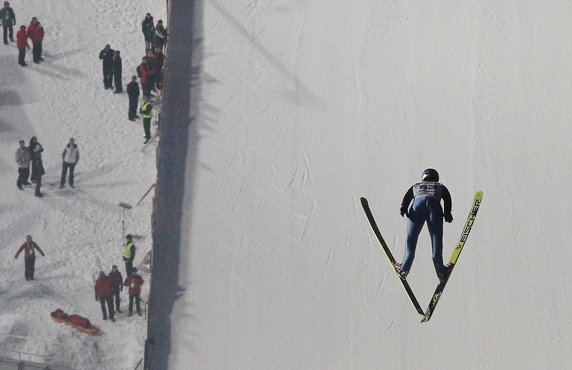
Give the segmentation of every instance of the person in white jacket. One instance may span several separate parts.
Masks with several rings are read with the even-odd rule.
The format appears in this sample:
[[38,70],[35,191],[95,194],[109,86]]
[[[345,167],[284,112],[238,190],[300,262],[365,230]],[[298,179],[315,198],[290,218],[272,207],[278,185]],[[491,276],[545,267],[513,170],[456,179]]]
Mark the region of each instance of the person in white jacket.
[[21,190],[23,190],[23,185],[31,185],[28,181],[30,170],[31,154],[29,150],[25,145],[25,141],[20,139],[18,148],[16,151],[15,160],[18,165],[18,172],[17,187]]
[[70,187],[74,188],[74,172],[75,166],[79,160],[79,152],[78,147],[75,143],[75,139],[73,137],[69,139],[69,142],[66,146],[62,154],[63,162],[62,173],[59,187],[62,188],[65,186],[66,178],[67,173],[69,168],[69,183]]

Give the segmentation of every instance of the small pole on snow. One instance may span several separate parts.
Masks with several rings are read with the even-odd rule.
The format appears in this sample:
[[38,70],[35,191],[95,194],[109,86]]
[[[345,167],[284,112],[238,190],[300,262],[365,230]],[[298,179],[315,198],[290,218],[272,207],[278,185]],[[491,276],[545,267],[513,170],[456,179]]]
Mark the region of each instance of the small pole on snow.
[[122,241],[125,237],[125,210],[127,209],[131,209],[132,207],[130,204],[122,202],[120,202],[119,205],[122,209],[123,210],[122,219]]
[[151,186],[138,202],[136,205],[139,206],[140,204],[143,200],[155,186],[155,183],[151,185]]

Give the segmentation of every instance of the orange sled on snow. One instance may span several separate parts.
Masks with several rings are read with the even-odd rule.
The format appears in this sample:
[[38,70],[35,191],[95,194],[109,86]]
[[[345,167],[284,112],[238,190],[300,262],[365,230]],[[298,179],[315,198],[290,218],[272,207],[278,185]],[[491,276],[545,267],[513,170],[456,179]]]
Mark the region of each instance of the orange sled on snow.
[[78,315],[67,315],[62,309],[58,309],[50,314],[53,320],[59,323],[65,323],[84,333],[91,335],[100,335],[100,329],[92,324],[88,319]]

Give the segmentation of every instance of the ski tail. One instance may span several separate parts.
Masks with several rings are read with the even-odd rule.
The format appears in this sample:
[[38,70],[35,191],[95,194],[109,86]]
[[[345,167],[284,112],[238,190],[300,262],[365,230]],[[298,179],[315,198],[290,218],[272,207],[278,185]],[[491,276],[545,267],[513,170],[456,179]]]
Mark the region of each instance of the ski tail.
[[474,199],[460,238],[449,260],[450,268],[448,275],[445,281],[439,283],[432,297],[427,309],[423,315],[422,323],[430,320],[434,312],[435,308],[441,297],[445,287],[450,277],[462,251],[472,228],[483,197],[483,192],[481,190],[475,194]]
[[[394,266],[396,261],[381,233],[374,218],[369,206],[368,202],[366,198],[362,197],[360,200],[365,213],[369,221],[371,227],[374,233],[378,240],[381,247],[384,251],[392,267],[392,270],[396,271]],[[424,315],[424,312],[420,305],[409,284],[406,280],[399,278],[399,279],[412,303],[419,314]]]

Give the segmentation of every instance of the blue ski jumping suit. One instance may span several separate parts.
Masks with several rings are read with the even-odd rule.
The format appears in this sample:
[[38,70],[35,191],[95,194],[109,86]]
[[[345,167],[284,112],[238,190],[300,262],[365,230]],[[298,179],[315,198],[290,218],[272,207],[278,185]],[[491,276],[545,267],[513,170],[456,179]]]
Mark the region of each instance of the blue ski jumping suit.
[[[452,203],[450,194],[447,188],[441,183],[430,181],[423,181],[412,186],[407,192],[404,197],[401,205],[402,209],[408,207],[413,199],[413,203],[407,212],[408,221],[407,226],[407,237],[403,262],[401,266],[401,271],[409,271],[412,265],[415,256],[415,252],[419,235],[426,221],[430,235],[432,244],[432,257],[437,276],[446,274],[446,268],[443,264],[443,259],[442,255],[443,249],[442,239],[443,235],[443,217],[450,223],[452,219],[451,213]],[[441,205],[441,199],[444,203],[444,211]]]

